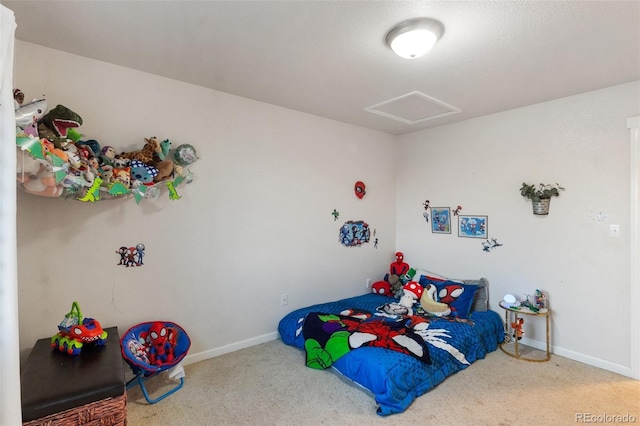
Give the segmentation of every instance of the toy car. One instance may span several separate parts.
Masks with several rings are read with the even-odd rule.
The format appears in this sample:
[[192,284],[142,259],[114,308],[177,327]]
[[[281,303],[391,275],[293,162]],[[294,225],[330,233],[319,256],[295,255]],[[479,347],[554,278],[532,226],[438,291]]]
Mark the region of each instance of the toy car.
[[71,355],[77,355],[81,353],[82,348],[85,343],[91,343],[98,347],[105,344],[107,339],[108,333],[104,331],[100,323],[96,320],[92,318],[83,318],[77,302],[73,302],[71,310],[65,317],[58,327],[59,332],[51,338],[51,344],[52,348]]

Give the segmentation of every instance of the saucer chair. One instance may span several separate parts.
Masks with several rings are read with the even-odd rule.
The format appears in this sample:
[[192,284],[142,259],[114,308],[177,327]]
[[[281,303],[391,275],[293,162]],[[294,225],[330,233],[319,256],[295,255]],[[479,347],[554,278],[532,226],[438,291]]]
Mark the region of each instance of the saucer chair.
[[[154,404],[181,389],[184,383],[184,373],[180,378],[179,384],[156,398],[151,398],[145,384],[147,380],[166,370],[170,369],[180,363],[187,354],[191,343],[189,336],[184,329],[175,323],[163,321],[153,321],[141,323],[130,328],[124,333],[120,340],[122,355],[131,368],[135,376],[126,385],[127,390],[135,386],[140,386],[143,394],[148,403]],[[167,332],[168,343],[171,347],[173,352],[173,359],[163,362],[150,363],[150,355],[145,349],[144,343],[154,325],[163,329]]]

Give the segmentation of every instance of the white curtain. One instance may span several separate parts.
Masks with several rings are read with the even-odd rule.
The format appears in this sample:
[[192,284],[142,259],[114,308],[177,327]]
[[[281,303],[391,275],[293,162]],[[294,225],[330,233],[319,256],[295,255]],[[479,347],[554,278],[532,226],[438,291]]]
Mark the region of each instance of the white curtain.
[[0,425],[18,425],[22,424],[20,388],[20,373],[18,321],[17,271],[16,212],[16,182],[15,111],[13,97],[13,72],[15,33],[16,25],[14,13],[0,4]]

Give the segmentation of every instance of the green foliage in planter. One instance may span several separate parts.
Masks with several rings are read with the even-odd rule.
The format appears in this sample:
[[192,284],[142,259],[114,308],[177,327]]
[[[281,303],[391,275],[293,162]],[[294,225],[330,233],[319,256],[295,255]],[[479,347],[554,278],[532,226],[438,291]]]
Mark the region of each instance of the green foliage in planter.
[[539,201],[542,199],[549,199],[554,196],[558,196],[560,195],[559,191],[565,189],[557,183],[553,185],[551,184],[543,184],[541,183],[537,185],[531,184],[527,184],[523,182],[521,187],[520,192],[522,196],[533,201]]

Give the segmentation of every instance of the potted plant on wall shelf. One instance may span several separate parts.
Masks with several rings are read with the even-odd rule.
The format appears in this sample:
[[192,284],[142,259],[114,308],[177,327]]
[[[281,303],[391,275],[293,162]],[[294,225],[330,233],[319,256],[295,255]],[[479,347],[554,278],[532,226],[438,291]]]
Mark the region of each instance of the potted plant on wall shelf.
[[556,197],[560,195],[560,190],[566,189],[562,187],[557,183],[555,184],[528,184],[523,182],[520,191],[522,196],[532,201],[533,210],[533,214],[538,215],[548,215],[551,197]]

